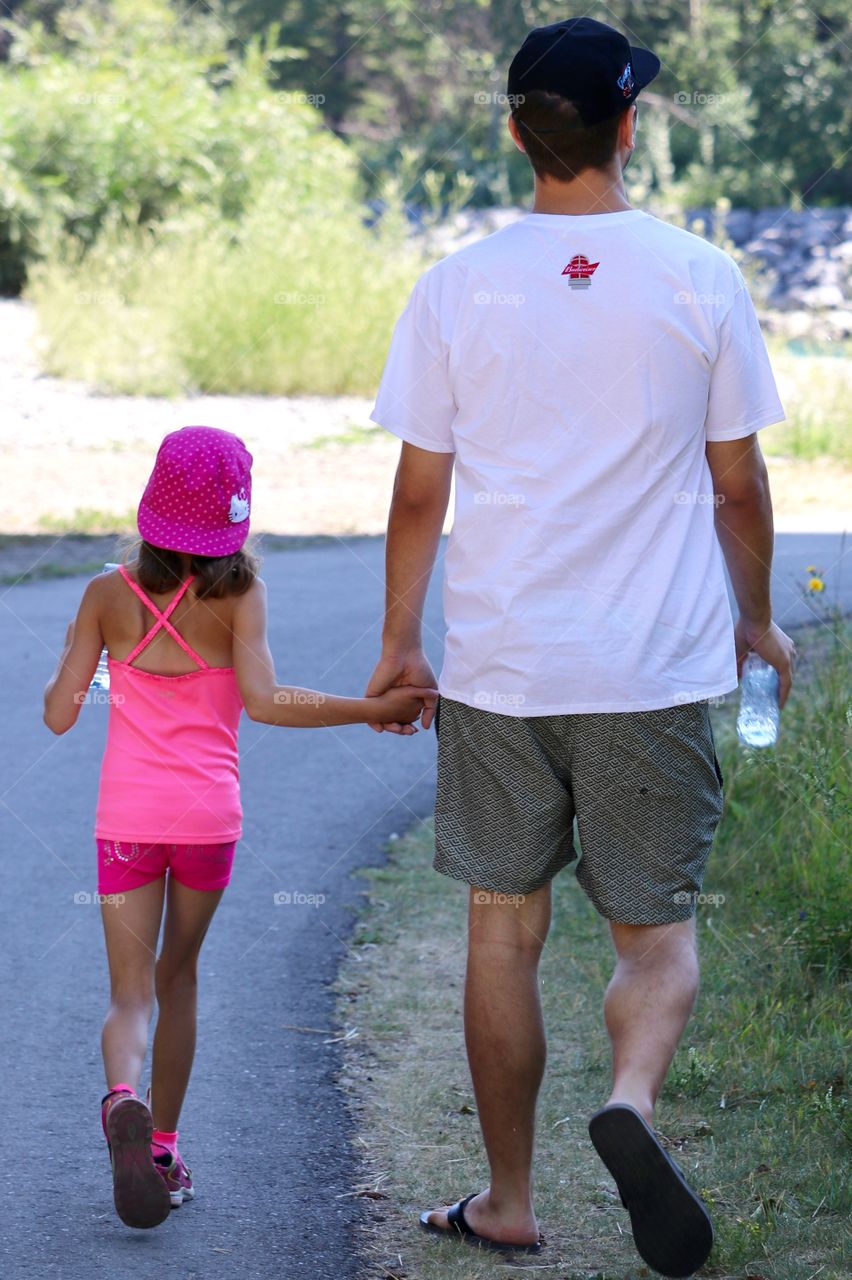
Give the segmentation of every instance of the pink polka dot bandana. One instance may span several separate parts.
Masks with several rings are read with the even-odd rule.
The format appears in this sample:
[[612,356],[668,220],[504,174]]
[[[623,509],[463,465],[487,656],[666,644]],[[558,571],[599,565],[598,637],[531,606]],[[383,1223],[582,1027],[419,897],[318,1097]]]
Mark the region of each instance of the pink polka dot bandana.
[[144,540],[159,548],[214,557],[232,554],[241,548],[249,533],[252,456],[238,437],[224,430],[202,426],[188,426],[167,435],[160,446],[154,468],[138,507],[138,530]]

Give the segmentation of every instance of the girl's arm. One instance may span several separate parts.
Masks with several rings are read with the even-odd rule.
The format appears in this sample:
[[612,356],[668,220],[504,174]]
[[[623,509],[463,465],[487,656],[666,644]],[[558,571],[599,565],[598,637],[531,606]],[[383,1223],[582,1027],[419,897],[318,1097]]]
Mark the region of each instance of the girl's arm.
[[45,688],[44,699],[44,722],[55,734],[64,734],[75,724],[95,672],[104,643],[100,627],[98,606],[96,602],[100,585],[99,580],[93,580],[86,589],[75,620],[69,624],[66,634],[65,646],[56,670]]
[[405,723],[404,733],[417,732],[409,722],[419,718],[424,706],[435,706],[436,690],[396,688],[378,698],[354,698],[337,696],[299,687],[278,685],[267,637],[266,587],[261,579],[256,579],[250,589],[236,600],[233,625],[234,643],[234,664],[241,696],[247,713],[252,720],[273,725],[308,728],[385,720]]

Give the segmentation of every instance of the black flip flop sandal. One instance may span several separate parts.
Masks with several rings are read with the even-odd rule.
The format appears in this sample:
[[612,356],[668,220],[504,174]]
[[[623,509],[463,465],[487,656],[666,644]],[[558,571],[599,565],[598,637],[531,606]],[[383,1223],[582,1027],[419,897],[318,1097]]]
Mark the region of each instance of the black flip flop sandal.
[[630,1214],[634,1243],[644,1261],[663,1276],[677,1279],[690,1276],[705,1262],[713,1244],[713,1231],[710,1218],[702,1202],[686,1181],[679,1167],[663,1148],[652,1130],[637,1110],[627,1104],[614,1104],[595,1113],[589,1123],[589,1134],[598,1154],[614,1178],[623,1204]]
[[477,1193],[473,1193],[464,1199],[458,1202],[449,1209],[447,1215],[449,1226],[445,1228],[428,1221],[429,1214],[435,1210],[424,1211],[419,1218],[421,1227],[429,1233],[445,1237],[450,1236],[457,1237],[466,1244],[484,1250],[500,1253],[520,1253],[535,1254],[541,1252],[542,1244],[541,1240],[533,1244],[515,1244],[498,1242],[480,1236],[471,1229],[464,1215],[464,1210]]

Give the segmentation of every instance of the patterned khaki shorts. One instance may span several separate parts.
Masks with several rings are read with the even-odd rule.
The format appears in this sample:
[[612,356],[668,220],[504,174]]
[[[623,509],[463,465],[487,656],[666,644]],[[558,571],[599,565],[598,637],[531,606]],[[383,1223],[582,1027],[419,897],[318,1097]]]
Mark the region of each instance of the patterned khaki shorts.
[[528,718],[504,715],[440,698],[436,723],[438,738],[435,870],[478,887],[506,894],[528,894],[550,882],[561,869],[578,856],[572,833],[575,816],[582,851],[575,875],[597,910],[613,922],[653,926],[691,918],[723,805],[723,778],[716,753],[707,700],[641,712],[570,714]]

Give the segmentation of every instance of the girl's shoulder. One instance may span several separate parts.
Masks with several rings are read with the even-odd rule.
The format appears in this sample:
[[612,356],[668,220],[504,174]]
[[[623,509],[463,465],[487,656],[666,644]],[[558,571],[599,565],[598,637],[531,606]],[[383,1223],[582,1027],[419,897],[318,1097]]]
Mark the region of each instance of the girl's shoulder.
[[123,586],[123,580],[119,568],[107,571],[102,571],[92,578],[87,584],[83,594],[83,599],[94,602],[103,602],[112,599]]
[[246,590],[229,598],[233,601],[235,615],[243,615],[252,614],[265,609],[267,598],[267,587],[265,582],[258,574],[246,589]]
[[265,635],[267,624],[267,587],[263,579],[257,576],[243,593],[232,598],[234,602],[232,620],[232,630],[239,639],[246,643]]
[[258,574],[253,579],[250,585],[241,593],[232,598],[239,600],[245,600],[251,597],[259,598],[267,596],[267,588],[265,580]]
[[94,600],[107,606],[123,603],[131,593],[124,575],[132,581],[138,583],[134,563],[129,563],[108,571],[103,571],[95,576],[89,583],[86,589],[86,594]]
[[[118,569],[98,573],[87,584],[84,590],[80,609],[96,617],[102,622],[108,622],[123,615],[127,611],[128,599],[134,599]],[[133,566],[123,566],[129,576],[133,577]]]

